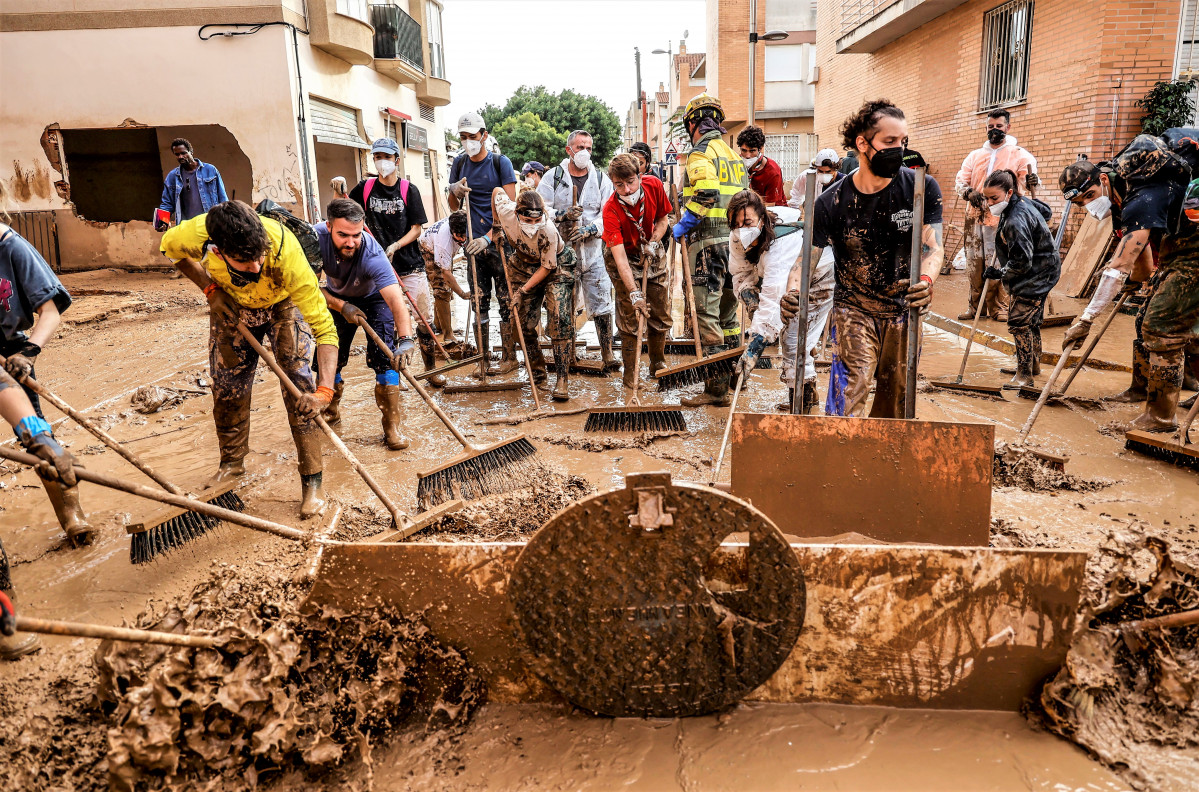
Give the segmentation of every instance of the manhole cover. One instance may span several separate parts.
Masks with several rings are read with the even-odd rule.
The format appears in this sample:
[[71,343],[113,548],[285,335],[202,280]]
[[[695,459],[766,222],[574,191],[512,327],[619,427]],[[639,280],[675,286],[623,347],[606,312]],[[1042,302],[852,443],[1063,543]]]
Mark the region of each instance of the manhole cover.
[[[590,496],[556,514],[531,539],[514,566],[508,591],[535,671],[572,702],[596,713],[613,716],[681,716],[702,714],[728,707],[768,679],[789,655],[803,626],[806,586],[795,555],[771,520],[747,503],[711,488],[672,482],[667,473],[628,475],[625,489]],[[749,536],[745,553],[718,549],[723,539],[734,532]]]

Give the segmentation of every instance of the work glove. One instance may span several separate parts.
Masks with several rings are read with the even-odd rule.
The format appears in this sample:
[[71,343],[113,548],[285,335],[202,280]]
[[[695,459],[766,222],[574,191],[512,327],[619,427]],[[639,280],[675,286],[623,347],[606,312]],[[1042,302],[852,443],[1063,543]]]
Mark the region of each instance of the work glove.
[[78,484],[74,469],[75,460],[72,455],[61,446],[48,430],[32,436],[27,430],[22,433],[20,440],[25,449],[43,461],[37,468],[38,475],[47,480],[58,481],[68,487],[74,487]]
[[207,295],[211,313],[220,321],[226,324],[236,324],[240,317],[240,306],[232,296],[218,286]]
[[991,280],[1000,280],[1004,277],[1005,271],[1001,268],[991,265],[986,265],[984,272],[984,278]]
[[642,244],[641,249],[642,258],[647,258],[652,260],[656,260],[660,258],[663,252],[662,244],[658,241],[650,241]]
[[358,324],[360,320],[366,322],[366,315],[361,309],[345,300],[340,310],[341,315],[351,324]]
[[674,224],[672,228],[672,235],[674,239],[679,240],[687,233],[687,229],[684,226],[681,221]]
[[760,334],[754,334],[742,355],[738,360],[736,365],[736,369],[739,374],[745,381],[754,370],[760,357],[766,346],[766,339]]
[[449,191],[451,195],[460,200],[469,193],[470,189],[467,182],[465,177],[454,183],[449,186]]
[[1062,346],[1063,352],[1072,346],[1082,344],[1087,338],[1092,325],[1091,321],[1086,319],[1078,318],[1071,325],[1066,332],[1063,338]]
[[650,310],[648,305],[641,290],[635,289],[629,293],[630,302],[635,313],[648,321],[650,314]]
[[930,282],[924,279],[918,280],[915,284],[911,284],[909,280],[905,279],[900,282],[900,286],[905,289],[905,294],[909,309],[916,308],[923,314],[931,302],[932,296],[932,288]]
[[975,208],[981,211],[985,211],[987,206],[985,197],[981,191],[971,189],[966,192],[965,198],[968,203]]
[[1038,175],[1034,172],[1029,172],[1026,177],[1026,186],[1030,188],[1035,188],[1040,185],[1040,181]]
[[583,207],[580,205],[575,205],[561,213],[559,219],[570,221],[577,221],[582,217],[583,211]]
[[513,290],[509,302],[511,311],[516,313],[519,317],[522,306],[527,295],[518,288]]
[[1132,294],[1138,292],[1141,288],[1144,282],[1129,280],[1125,281],[1120,291],[1120,294],[1127,293]]
[[784,323],[788,323],[798,314],[800,307],[800,294],[798,290],[790,290],[780,300],[780,313]]
[[391,363],[394,369],[398,369],[407,365],[408,358],[415,348],[415,343],[413,338],[409,336],[398,336],[396,345]]
[[569,243],[573,245],[598,235],[598,227],[594,224],[589,224],[576,229],[569,240]]
[[400,243],[398,239],[397,241],[388,246],[385,250],[385,255],[389,261],[393,259],[396,253],[400,248]]
[[486,237],[478,237],[470,240],[464,248],[464,252],[470,256],[476,256],[481,254],[487,249],[489,242]]
[[748,313],[754,313],[758,308],[760,303],[759,290],[753,287],[746,287],[740,293],[740,298]]
[[333,389],[319,385],[315,393],[306,393],[301,395],[296,404],[296,412],[298,416],[306,420],[311,420],[320,415],[331,402],[334,394]]
[[36,357],[41,352],[41,347],[28,341],[22,348],[20,352],[9,355],[4,367],[8,374],[20,383],[27,375],[31,377]]
[[344,198],[348,197],[348,190],[346,178],[338,176],[331,180],[330,185],[335,197],[340,198]]

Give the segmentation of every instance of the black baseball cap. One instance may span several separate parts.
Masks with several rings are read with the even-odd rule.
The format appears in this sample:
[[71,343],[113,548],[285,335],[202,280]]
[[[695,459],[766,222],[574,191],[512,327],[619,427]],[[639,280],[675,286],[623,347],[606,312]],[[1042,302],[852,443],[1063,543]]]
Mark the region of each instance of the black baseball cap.
[[1088,160],[1082,159],[1069,164],[1063,171],[1059,178],[1059,186],[1066,200],[1072,200],[1098,182],[1101,171],[1098,165]]

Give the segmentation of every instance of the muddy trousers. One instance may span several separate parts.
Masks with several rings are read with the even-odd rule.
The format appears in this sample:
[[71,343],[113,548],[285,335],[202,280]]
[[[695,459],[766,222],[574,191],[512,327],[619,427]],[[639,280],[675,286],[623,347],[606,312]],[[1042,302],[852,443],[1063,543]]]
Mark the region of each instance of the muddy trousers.
[[437,265],[433,255],[422,248],[421,251],[424,263],[426,279],[433,298],[433,316],[424,316],[434,327],[443,343],[454,338],[453,322],[452,291],[446,279],[446,272]]
[[1012,335],[1016,350],[1017,375],[1023,377],[1033,377],[1042,353],[1041,327],[1043,322],[1046,297],[1028,298],[1012,296],[1009,308],[1008,328]]
[[[826,323],[833,309],[833,295],[831,291],[815,300],[809,299],[809,311],[805,342],[804,382],[815,382],[817,376],[812,350],[819,345]],[[780,381],[790,388],[795,387],[795,363],[799,318],[797,314],[787,325],[779,340],[781,362]]]
[[[546,300],[547,287],[550,280],[555,278],[556,274],[552,273],[533,288],[527,290],[528,294],[522,298],[518,318],[523,335],[525,350],[532,373],[533,381],[539,385],[545,385],[548,381],[546,362],[539,338],[538,331],[542,310]],[[509,272],[512,281],[511,285],[513,290],[520,291],[531,275],[512,267]]]
[[[984,274],[987,264],[995,259],[995,242],[996,228],[987,226],[977,217],[977,210],[968,210],[964,231],[964,245],[966,256],[970,290],[968,310],[972,314],[976,311],[982,291],[984,280]],[[988,288],[986,302],[982,313],[983,317],[993,317],[999,312],[1006,309],[1007,295],[1001,281],[996,281]]]
[[833,359],[825,411],[829,415],[863,417],[871,383],[877,386],[869,417],[882,418],[903,418],[906,392],[907,362],[907,313],[892,317],[874,317],[856,308],[845,305],[834,305],[832,312],[834,327]]
[[[236,324],[224,323],[211,315],[209,348],[215,423],[220,449],[222,465],[243,461],[248,452],[251,395],[259,356],[237,331]],[[311,330],[289,298],[273,306],[259,309],[241,308],[240,318],[260,342],[266,340],[283,371],[302,393],[315,393],[315,382],[311,366],[315,345]],[[300,474],[304,476],[321,473],[320,428],[313,422],[299,417],[296,412],[296,401],[280,383],[292,434],[297,446]]]
[[1199,261],[1187,261],[1161,266],[1151,280],[1153,292],[1138,316],[1148,363],[1148,390],[1152,401],[1155,392],[1181,391],[1184,374],[1183,365],[1189,365],[1193,374],[1199,375]]
[[479,318],[482,324],[483,336],[480,351],[488,349],[490,336],[489,327],[491,297],[494,292],[501,323],[509,323],[511,316],[508,287],[499,253],[494,244],[489,246],[483,253],[474,258],[479,282],[476,286],[474,274],[468,263],[467,272],[469,285],[473,293],[477,290]]

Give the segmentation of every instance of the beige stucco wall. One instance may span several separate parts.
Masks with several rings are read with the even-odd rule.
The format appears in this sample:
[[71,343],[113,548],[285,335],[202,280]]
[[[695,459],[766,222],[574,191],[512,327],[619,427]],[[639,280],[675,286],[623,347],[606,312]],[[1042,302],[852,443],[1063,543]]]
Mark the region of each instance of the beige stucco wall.
[[79,220],[51,185],[60,178],[39,143],[45,127],[56,122],[62,128],[113,128],[129,121],[157,127],[216,123],[228,129],[252,164],[254,201],[267,197],[287,203],[301,182],[297,137],[292,106],[293,84],[287,64],[290,42],[284,29],[266,29],[252,36],[200,42],[193,27],[12,32],[0,33],[0,176],[12,187],[25,180],[28,189],[13,189],[16,210],[56,209],[64,270],[101,266],[138,267],[163,264],[157,253],[158,238],[149,221],[160,195],[146,195],[146,221],[99,226]]

